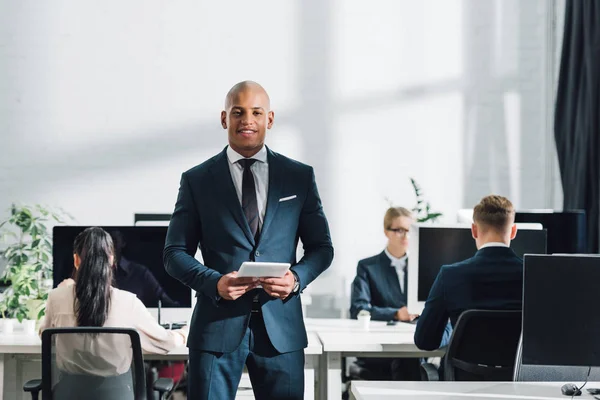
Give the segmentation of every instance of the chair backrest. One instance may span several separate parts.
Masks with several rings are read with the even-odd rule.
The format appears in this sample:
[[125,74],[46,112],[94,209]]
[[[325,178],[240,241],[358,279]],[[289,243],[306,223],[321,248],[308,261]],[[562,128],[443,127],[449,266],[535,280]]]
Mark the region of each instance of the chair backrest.
[[444,380],[457,381],[508,381],[512,380],[522,321],[522,312],[518,310],[513,311],[493,310],[467,310],[460,315],[451,338],[445,358],[444,371]]
[[52,328],[42,331],[42,396],[43,400],[58,399],[98,399],[141,400],[146,399],[144,366],[139,334],[135,330],[127,328],[93,327],[71,327],[67,328]]
[[600,381],[600,367],[592,367],[589,373],[588,379],[588,371],[589,367],[583,366],[573,366],[543,365],[523,364],[522,359],[522,351],[523,339],[521,335],[519,342],[517,354],[515,362],[514,375],[513,377],[514,381],[547,382],[572,382],[570,381],[581,382],[587,380],[596,382]]

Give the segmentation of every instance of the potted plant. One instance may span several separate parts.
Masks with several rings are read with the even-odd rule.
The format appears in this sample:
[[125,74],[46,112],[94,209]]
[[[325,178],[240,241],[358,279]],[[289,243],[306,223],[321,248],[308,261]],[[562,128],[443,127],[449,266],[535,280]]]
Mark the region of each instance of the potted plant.
[[12,204],[8,218],[0,224],[0,239],[3,247],[0,251],[0,256],[5,260],[7,264],[1,278],[10,285],[0,296],[0,313],[3,317],[6,331],[6,324],[13,324],[9,320],[17,319],[21,324],[24,320],[34,321],[25,323],[26,329],[35,330],[35,322],[43,316],[48,293],[52,286],[52,241],[50,224],[63,223],[66,213],[54,211],[41,205],[27,206],[19,206]]
[[442,213],[432,211],[431,208],[430,203],[424,199],[421,187],[418,184],[415,179],[411,178],[410,179],[416,197],[417,203],[412,210],[414,212],[415,218],[417,222],[424,222],[428,221],[435,222],[438,218],[442,216]]

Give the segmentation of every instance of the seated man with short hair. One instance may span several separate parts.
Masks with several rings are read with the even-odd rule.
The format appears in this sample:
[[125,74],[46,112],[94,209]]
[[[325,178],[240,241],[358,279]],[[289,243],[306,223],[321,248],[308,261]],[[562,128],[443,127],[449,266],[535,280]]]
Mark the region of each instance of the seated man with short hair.
[[510,241],[516,236],[517,228],[514,223],[515,211],[511,202],[505,197],[494,195],[485,196],[475,208],[473,214],[472,234],[478,250],[472,258],[454,264],[442,266],[431,289],[423,311],[418,321],[414,338],[416,346],[424,350],[434,350],[447,344],[442,339],[446,330],[448,322],[454,327],[461,313],[466,310],[473,309],[498,310],[522,310],[523,260],[510,249]]

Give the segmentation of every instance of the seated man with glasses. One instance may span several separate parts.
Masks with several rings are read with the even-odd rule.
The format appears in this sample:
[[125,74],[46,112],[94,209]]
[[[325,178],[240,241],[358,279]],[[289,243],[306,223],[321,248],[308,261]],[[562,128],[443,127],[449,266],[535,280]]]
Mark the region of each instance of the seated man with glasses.
[[[407,252],[410,226],[413,222],[413,215],[408,209],[401,207],[391,207],[386,212],[384,218],[384,233],[388,240],[386,248],[380,254],[358,261],[357,274],[352,284],[350,317],[356,319],[360,311],[365,310],[369,312],[372,320],[387,321],[400,321],[409,322],[415,320],[419,315],[409,313],[407,306]],[[417,359],[366,358],[360,359],[350,368],[351,374],[360,379],[373,380],[419,380],[419,363]]]

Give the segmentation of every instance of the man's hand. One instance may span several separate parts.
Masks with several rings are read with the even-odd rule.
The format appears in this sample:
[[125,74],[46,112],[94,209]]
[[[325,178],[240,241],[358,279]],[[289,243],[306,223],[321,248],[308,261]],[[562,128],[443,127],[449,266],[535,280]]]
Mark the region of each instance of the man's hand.
[[420,315],[416,314],[409,314],[408,310],[406,306],[403,307],[397,311],[396,315],[396,319],[399,321],[406,322],[412,321],[418,317]]
[[258,278],[246,277],[237,278],[237,270],[221,277],[217,284],[217,290],[220,297],[226,300],[235,300],[240,297],[248,291],[256,288],[257,284]]
[[289,269],[282,278],[261,278],[260,282],[264,290],[271,296],[277,298],[283,299],[287,298],[292,291],[294,287],[295,283],[295,279],[293,274]]

